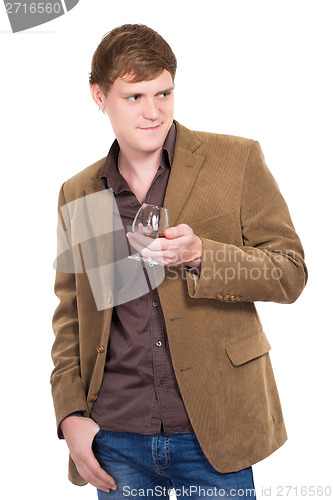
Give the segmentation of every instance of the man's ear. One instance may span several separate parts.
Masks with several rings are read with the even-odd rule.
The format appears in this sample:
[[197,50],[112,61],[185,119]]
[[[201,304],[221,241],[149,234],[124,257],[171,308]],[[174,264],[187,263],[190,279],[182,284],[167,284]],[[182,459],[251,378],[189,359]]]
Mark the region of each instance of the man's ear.
[[90,90],[92,97],[94,101],[98,106],[100,108],[104,109],[105,105],[103,101],[103,100],[105,97],[103,93],[99,87],[98,84],[91,84],[90,86]]

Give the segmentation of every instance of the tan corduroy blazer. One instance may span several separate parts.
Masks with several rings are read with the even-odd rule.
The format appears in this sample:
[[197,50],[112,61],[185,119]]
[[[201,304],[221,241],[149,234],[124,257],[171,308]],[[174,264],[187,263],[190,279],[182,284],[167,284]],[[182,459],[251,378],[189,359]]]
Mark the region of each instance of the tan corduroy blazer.
[[[186,222],[202,240],[203,250],[201,274],[198,280],[182,266],[164,269],[165,277],[157,287],[165,319],[173,366],[182,397],[193,428],[205,455],[214,468],[221,472],[237,471],[263,459],[279,448],[288,439],[269,355],[270,346],[254,305],[254,301],[270,301],[287,304],[296,301],[308,280],[302,245],[296,233],[286,204],[273,177],[267,167],[258,142],[238,137],[189,130],[177,122],[177,135],[174,157],[164,203],[169,212],[171,227]],[[74,264],[73,272],[56,269],[55,292],[60,301],[52,320],[55,337],[52,354],[55,367],[51,376],[52,391],[59,437],[63,437],[59,427],[62,420],[72,412],[80,410],[88,417],[101,385],[112,316],[112,289],[102,289],[109,307],[98,308],[91,288],[82,246],[73,236],[84,218],[71,210],[72,202],[103,190],[99,180],[105,157],[64,182],[59,193],[59,211],[60,229],[66,236]],[[85,485],[70,457],[69,478],[74,484]],[[98,254],[98,236],[94,244]],[[84,213],[84,203],[78,205]]]

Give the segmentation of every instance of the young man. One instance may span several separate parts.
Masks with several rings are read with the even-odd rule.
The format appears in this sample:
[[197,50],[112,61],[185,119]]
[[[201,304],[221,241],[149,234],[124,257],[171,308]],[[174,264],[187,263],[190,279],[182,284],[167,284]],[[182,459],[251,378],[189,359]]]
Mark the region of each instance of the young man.
[[[57,261],[55,292],[60,301],[52,319],[56,338],[51,353],[55,366],[51,379],[59,437],[66,439],[70,453],[69,478],[74,484],[82,485],[88,482],[97,487],[99,499],[128,496],[167,497],[169,488],[174,488],[178,497],[223,496],[255,498],[252,465],[277,450],[287,439],[281,407],[268,352],[270,347],[254,305],[255,300],[294,303],[308,281],[303,249],[292,223],[287,206],[265,162],[258,142],[238,137],[189,130],[173,119],[173,99],[176,59],[170,47],[161,36],[147,26],[135,24],[115,28],[103,38],[93,57],[90,81],[92,98],[109,118],[116,137],[107,156],[63,183],[59,196],[59,240],[65,237],[73,270],[65,269],[60,255]],[[116,303],[111,281],[104,286],[93,284],[91,268],[103,274],[107,264],[131,253],[131,247],[156,260],[166,274],[158,286],[149,285],[149,291]],[[145,246],[138,235],[128,230],[142,202],[167,207],[171,224],[164,237]],[[111,227],[110,253],[101,247],[101,230],[93,231],[98,225]],[[140,266],[148,284],[151,277],[148,266],[127,259],[126,266]],[[101,201],[110,193],[111,211],[103,210]],[[115,212],[120,215],[121,227],[115,230]],[[102,305],[96,299],[96,288],[100,292]],[[87,259],[87,241],[90,245],[90,253]]]

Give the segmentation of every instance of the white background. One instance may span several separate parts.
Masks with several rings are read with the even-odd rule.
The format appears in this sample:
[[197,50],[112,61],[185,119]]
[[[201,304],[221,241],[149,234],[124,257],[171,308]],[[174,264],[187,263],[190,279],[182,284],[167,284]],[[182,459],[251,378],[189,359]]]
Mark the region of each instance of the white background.
[[[56,20],[24,32],[12,34],[3,6],[0,11],[1,103],[1,223],[3,234],[1,246],[2,309],[1,318],[1,434],[2,464],[1,498],[68,499],[97,499],[95,487],[74,487],[67,479],[67,444],[57,438],[49,381],[52,365],[50,354],[53,338],[51,319],[58,300],[53,292],[55,271],[52,266],[56,251],[57,200],[60,187],[65,180],[107,154],[114,137],[108,118],[100,112],[90,96],[88,80],[92,55],[104,34],[123,23],[143,23],[158,31],[170,44],[178,59],[175,96],[175,118],[188,128],[247,137],[260,141],[267,162],[288,205],[296,229],[304,246],[310,281],[295,304],[257,303],[257,307],[272,348],[270,352],[289,439],[279,450],[253,467],[258,498],[296,498],[296,488],[331,485],[333,494],[332,465],[332,383],[331,258],[332,254],[331,199],[333,85],[332,58],[332,10],[330,1],[271,0],[143,1],[81,0],[73,10]],[[283,486],[282,495],[278,497],[277,485]]]

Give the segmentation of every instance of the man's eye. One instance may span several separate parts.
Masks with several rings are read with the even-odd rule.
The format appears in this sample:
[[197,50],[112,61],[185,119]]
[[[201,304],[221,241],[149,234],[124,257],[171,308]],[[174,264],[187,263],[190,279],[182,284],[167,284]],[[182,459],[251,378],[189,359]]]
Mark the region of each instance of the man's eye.
[[138,95],[132,95],[134,96],[130,96],[129,99],[129,100],[133,102],[137,101],[140,96]]
[[160,95],[164,97],[168,97],[166,96],[170,95],[170,92],[162,92]]

